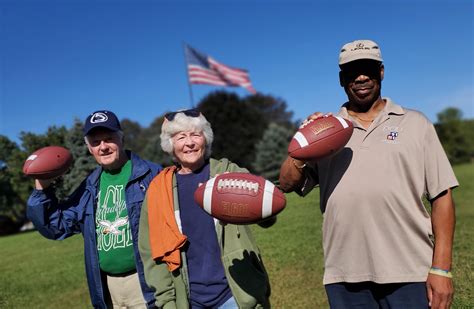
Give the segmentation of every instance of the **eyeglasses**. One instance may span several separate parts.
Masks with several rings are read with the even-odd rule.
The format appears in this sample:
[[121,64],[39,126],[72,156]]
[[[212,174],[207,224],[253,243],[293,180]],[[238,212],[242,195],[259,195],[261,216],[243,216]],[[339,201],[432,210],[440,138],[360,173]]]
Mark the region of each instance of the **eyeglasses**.
[[175,117],[178,113],[184,113],[186,116],[191,117],[199,117],[200,113],[201,112],[196,109],[187,109],[189,110],[185,110],[179,111],[166,113],[164,116],[168,121],[173,121]]

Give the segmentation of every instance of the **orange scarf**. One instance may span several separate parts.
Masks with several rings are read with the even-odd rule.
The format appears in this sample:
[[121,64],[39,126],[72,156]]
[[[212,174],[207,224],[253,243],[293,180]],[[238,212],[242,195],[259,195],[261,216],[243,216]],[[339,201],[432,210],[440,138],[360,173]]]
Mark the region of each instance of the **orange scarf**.
[[173,193],[173,177],[176,167],[172,166],[164,169],[158,176],[154,178],[147,193],[148,218],[149,230],[149,236],[151,251],[151,255],[153,259],[161,260],[167,264],[170,271],[173,271],[179,268],[181,264],[180,249],[186,242],[187,238],[179,231],[174,214]]

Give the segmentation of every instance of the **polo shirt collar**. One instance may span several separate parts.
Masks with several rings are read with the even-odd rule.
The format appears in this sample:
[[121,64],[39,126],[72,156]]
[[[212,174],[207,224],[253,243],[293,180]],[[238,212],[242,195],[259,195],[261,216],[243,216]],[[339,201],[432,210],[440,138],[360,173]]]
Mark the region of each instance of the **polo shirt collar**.
[[[401,115],[405,114],[405,112],[403,108],[399,105],[394,102],[393,102],[390,98],[386,97],[381,98],[386,101],[386,104],[382,112],[386,114],[387,115],[393,115],[391,114],[397,115]],[[349,116],[347,111],[347,107],[349,102],[345,102],[341,107],[338,113],[339,116],[347,118]]]
[[384,112],[388,115],[394,114],[395,115],[401,115],[405,114],[405,110],[399,105],[394,102],[389,98],[387,97],[383,97],[383,98],[386,102],[386,104],[383,110],[383,112]]

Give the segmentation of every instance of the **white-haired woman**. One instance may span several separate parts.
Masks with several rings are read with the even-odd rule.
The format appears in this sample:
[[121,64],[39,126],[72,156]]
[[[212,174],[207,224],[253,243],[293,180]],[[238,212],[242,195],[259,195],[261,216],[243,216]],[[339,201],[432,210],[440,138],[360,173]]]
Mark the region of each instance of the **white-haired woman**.
[[142,207],[139,234],[139,249],[144,264],[146,283],[155,290],[156,305],[161,308],[269,308],[270,284],[259,251],[248,226],[240,226],[229,224],[223,224],[211,217],[195,204],[193,195],[198,186],[217,174],[236,171],[247,171],[226,159],[217,160],[210,158],[213,134],[210,124],[198,110],[190,109],[166,114],[162,127],[161,140],[161,148],[173,157],[175,165],[162,171],[151,183]]

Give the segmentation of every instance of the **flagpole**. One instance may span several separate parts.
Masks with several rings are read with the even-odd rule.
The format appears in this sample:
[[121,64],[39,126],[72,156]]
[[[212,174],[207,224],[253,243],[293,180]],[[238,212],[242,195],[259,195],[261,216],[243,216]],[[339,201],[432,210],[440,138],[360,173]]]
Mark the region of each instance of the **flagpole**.
[[189,91],[191,106],[191,108],[194,108],[194,102],[192,88],[191,84],[189,80],[188,67],[187,63],[186,48],[186,44],[184,41],[182,42],[183,46],[185,67],[185,72],[187,80]]

